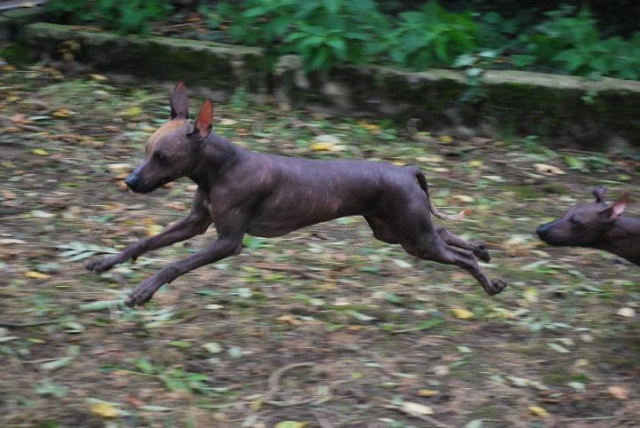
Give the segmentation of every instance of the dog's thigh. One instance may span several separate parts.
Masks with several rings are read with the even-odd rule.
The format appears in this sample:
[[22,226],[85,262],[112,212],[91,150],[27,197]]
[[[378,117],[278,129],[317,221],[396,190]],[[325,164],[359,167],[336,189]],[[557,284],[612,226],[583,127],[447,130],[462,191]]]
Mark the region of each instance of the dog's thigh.
[[391,244],[396,244],[400,243],[400,239],[396,235],[390,226],[382,218],[373,216],[365,215],[364,217],[372,230],[375,238],[383,242]]

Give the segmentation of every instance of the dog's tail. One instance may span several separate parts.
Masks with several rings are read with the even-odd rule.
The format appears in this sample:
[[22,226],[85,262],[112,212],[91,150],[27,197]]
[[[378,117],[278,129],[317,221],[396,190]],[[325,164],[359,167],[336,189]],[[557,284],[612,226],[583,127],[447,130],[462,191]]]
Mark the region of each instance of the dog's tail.
[[420,186],[425,193],[427,197],[429,204],[429,208],[432,214],[439,218],[443,220],[448,220],[457,221],[463,219],[465,216],[465,210],[463,210],[458,213],[454,215],[445,214],[440,212],[433,204],[429,193],[428,184],[425,176],[422,171],[416,168],[415,176]]

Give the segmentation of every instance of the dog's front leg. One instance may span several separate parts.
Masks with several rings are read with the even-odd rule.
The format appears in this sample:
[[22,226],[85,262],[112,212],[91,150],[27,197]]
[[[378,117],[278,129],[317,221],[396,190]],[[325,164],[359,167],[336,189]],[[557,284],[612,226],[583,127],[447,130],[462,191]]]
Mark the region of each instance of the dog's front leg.
[[197,268],[240,253],[242,249],[242,235],[236,238],[222,237],[217,240],[211,245],[203,250],[185,259],[170,264],[151,277],[140,283],[125,300],[125,304],[130,307],[141,306],[150,300],[155,292],[163,285],[171,282],[180,276],[188,272]]
[[143,239],[129,246],[119,253],[109,256],[97,257],[89,261],[85,267],[89,270],[99,273],[107,271],[117,264],[124,262],[130,259],[134,260],[144,253],[155,249],[188,239],[198,234],[204,233],[212,222],[210,214],[204,207],[198,192],[196,195],[191,211],[188,216],[169,226],[163,231],[155,236]]

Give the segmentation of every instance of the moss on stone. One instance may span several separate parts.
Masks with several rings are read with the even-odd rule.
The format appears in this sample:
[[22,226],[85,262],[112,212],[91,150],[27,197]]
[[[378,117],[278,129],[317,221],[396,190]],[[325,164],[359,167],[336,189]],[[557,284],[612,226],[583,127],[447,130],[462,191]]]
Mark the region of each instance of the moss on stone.
[[76,42],[79,48],[73,59],[89,64],[98,70],[132,74],[140,77],[161,80],[183,80],[189,83],[227,90],[230,95],[238,87],[246,87],[251,91],[257,91],[265,79],[266,72],[263,59],[263,53],[261,49],[220,45],[215,43],[157,37],[122,36],[106,32],[90,32],[73,27],[47,23],[39,23],[28,26],[28,38],[30,45],[42,55],[60,56],[63,43]]

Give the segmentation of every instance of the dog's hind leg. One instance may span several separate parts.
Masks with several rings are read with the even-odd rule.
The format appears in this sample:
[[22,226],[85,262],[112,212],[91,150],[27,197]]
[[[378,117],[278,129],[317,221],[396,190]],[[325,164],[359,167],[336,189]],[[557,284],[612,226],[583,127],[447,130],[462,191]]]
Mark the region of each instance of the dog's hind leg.
[[490,262],[491,257],[485,244],[481,242],[472,243],[452,233],[443,227],[436,226],[436,231],[440,236],[448,245],[472,251],[477,258],[485,262]]
[[[448,245],[472,251],[474,255],[484,262],[490,262],[490,256],[486,247],[483,243],[471,243],[442,227],[436,226],[436,232]],[[379,217],[366,215],[365,218],[372,230],[375,238],[383,242],[391,244],[399,244],[401,240],[387,222]]]
[[506,283],[502,279],[491,280],[486,276],[479,266],[472,252],[468,250],[453,246],[448,245],[443,239],[423,239],[419,238],[402,244],[406,252],[419,258],[444,264],[456,265],[471,274],[477,281],[488,295],[494,295],[499,293],[506,287]]

